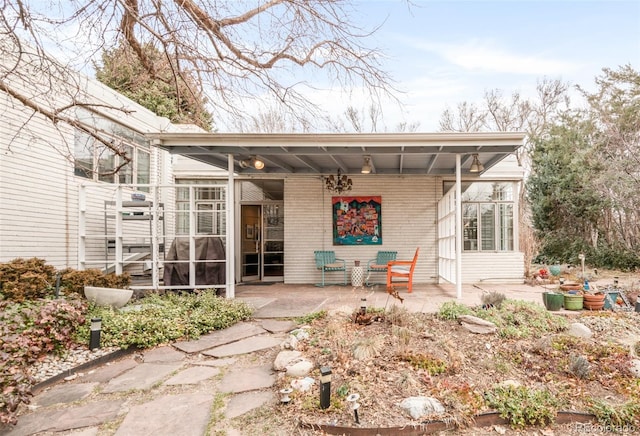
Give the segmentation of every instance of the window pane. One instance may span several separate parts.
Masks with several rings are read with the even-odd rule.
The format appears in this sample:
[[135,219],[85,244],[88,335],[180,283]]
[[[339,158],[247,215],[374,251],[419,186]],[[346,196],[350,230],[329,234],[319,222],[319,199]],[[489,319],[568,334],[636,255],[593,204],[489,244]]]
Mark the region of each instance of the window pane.
[[499,204],[499,250],[510,251],[514,249],[514,241],[513,236],[514,232],[513,225],[513,204]]
[[478,212],[477,204],[465,204],[463,207],[463,250],[472,251],[478,250]]
[[[133,147],[128,145],[123,145],[122,149],[129,160],[129,162],[123,166],[119,168],[118,173],[118,179],[119,183],[123,183],[128,184],[133,183]],[[120,165],[128,160],[123,157],[118,156],[117,160]]]
[[213,204],[201,203],[197,205],[197,217],[196,221],[197,223],[197,227],[196,234],[213,234],[213,216],[212,212],[213,208]]
[[114,182],[115,160],[115,156],[112,150],[107,147],[101,143],[97,143],[96,147],[98,151],[98,166],[97,170],[98,174],[98,180],[106,182],[113,183]]
[[481,204],[481,244],[482,250],[495,250],[495,205],[491,204]]
[[77,176],[83,177],[91,179],[93,176],[93,139],[87,134],[79,130],[75,130],[74,135],[74,174]]
[[[142,150],[137,150],[136,175],[136,183],[141,184],[150,184],[150,153]],[[148,192],[149,188],[141,188],[139,189]]]

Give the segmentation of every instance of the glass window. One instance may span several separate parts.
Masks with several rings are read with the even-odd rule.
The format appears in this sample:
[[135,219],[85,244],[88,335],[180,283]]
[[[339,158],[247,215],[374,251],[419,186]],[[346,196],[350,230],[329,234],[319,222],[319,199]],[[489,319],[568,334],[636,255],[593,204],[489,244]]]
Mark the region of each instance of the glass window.
[[464,250],[478,250],[478,206],[475,204],[463,204],[463,242]]
[[[76,115],[78,120],[95,129],[97,133],[104,142],[80,130],[76,130],[74,134],[74,175],[102,182],[130,184],[137,183],[150,184],[150,168],[151,162],[148,144],[145,137],[134,131],[82,108],[77,108]],[[104,143],[109,143],[116,149],[121,151],[125,156],[117,155],[113,149]],[[141,188],[141,190],[148,190],[148,188]]]
[[[226,234],[226,192],[227,190],[226,181],[199,181],[177,180],[178,186],[176,190],[176,206],[177,210],[176,223],[176,230],[178,234],[189,234],[189,216],[191,200],[191,196],[193,196],[196,229],[195,230],[196,234],[207,235],[216,235],[221,236]],[[196,186],[205,183],[218,186]],[[194,185],[192,186],[179,186],[187,183]]]
[[[514,202],[516,187],[515,182],[464,182],[461,186],[462,190],[463,250],[468,251],[514,251]],[[454,187],[455,183],[446,181],[444,185],[445,192]]]

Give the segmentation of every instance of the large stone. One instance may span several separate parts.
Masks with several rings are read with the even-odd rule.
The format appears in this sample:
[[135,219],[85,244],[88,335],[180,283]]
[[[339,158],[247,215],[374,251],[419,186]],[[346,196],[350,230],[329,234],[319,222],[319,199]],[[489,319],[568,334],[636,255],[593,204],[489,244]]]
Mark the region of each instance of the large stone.
[[94,382],[103,383],[113,379],[125,372],[137,366],[138,362],[132,358],[127,358],[122,360],[111,363],[108,363],[95,370],[90,371],[84,375],[83,380],[86,382]]
[[115,419],[119,411],[125,400],[111,400],[92,403],[77,407],[68,407],[61,410],[41,410],[36,413],[21,416],[17,424],[2,436],[25,436],[50,432],[62,432],[75,429],[94,426],[98,426],[104,423]]
[[203,352],[204,355],[220,358],[236,355],[249,353],[277,346],[279,346],[281,339],[273,336],[255,336],[217,347],[211,349]]
[[585,338],[590,338],[593,336],[593,332],[585,325],[581,323],[571,323],[568,330],[568,334],[576,337]]
[[463,327],[473,333],[482,334],[491,334],[497,332],[497,326],[493,323],[474,316],[468,315],[460,315],[458,319]]
[[67,403],[71,403],[88,397],[99,383],[93,382],[95,383],[83,383],[61,384],[53,387],[49,390],[34,397],[33,403],[38,406],[46,407],[54,404]]
[[271,333],[282,333],[289,332],[297,327],[297,323],[293,321],[287,320],[283,320],[265,319],[261,321],[261,326],[266,330]]
[[170,346],[161,346],[144,352],[143,357],[145,363],[176,362],[183,360],[186,357],[183,353],[176,350]]
[[197,366],[188,368],[180,372],[165,382],[165,385],[190,385],[197,384],[202,381],[206,380],[219,374],[220,369],[218,368],[203,366]]
[[140,405],[132,406],[129,412],[115,434],[116,436],[153,435],[161,435],[200,436],[206,434],[207,427],[210,419],[210,412],[213,401],[213,394],[205,393],[168,395]]
[[237,368],[233,371],[227,373],[220,382],[218,388],[221,393],[236,393],[267,388],[274,385],[276,378],[271,369],[271,365],[262,365],[262,366],[243,368]]
[[421,417],[430,415],[444,413],[445,409],[437,399],[430,397],[418,396],[420,397],[410,397],[403,400],[399,405],[405,412],[414,419],[420,419]]
[[287,366],[293,363],[302,359],[302,354],[300,351],[288,350],[282,350],[275,358],[273,366],[276,371],[281,371],[285,370]]
[[314,369],[315,365],[308,360],[304,359],[302,360],[291,364],[286,367],[286,372],[288,376],[295,377],[303,377],[307,375]]
[[273,400],[274,396],[273,392],[267,391],[263,391],[259,392],[248,392],[235,395],[230,399],[225,411],[225,418],[230,419],[240,416],[265,404]]
[[122,392],[132,390],[146,390],[150,389],[157,383],[182,366],[181,364],[163,364],[143,363],[112,380],[105,386],[103,393]]
[[265,329],[250,323],[241,322],[225,329],[216,331],[207,335],[201,336],[198,340],[181,342],[175,343],[173,346],[179,350],[188,353],[196,353],[246,338],[257,335],[266,333]]

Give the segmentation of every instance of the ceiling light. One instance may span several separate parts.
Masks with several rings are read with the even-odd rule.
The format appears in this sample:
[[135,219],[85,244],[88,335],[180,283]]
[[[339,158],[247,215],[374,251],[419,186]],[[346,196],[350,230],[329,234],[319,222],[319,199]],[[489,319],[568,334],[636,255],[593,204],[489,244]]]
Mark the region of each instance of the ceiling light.
[[252,157],[248,159],[239,160],[239,164],[241,168],[247,168],[251,166],[258,170],[262,170],[265,166],[265,162],[255,157]]
[[361,171],[362,174],[370,174],[372,170],[371,161],[371,160],[370,156],[364,156],[364,162]]
[[479,162],[478,154],[474,154],[473,156],[473,160],[469,171],[472,173],[477,173],[483,171],[484,171],[484,167],[480,161]]
[[265,166],[265,162],[257,158],[253,158],[252,161],[254,168],[258,170],[262,170]]

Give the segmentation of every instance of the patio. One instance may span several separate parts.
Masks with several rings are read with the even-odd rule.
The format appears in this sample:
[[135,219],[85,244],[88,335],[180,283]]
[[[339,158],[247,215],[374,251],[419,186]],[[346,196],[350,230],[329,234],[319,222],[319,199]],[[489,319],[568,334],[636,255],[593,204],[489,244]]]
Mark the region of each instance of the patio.
[[381,308],[400,305],[413,312],[436,312],[443,303],[450,301],[457,301],[470,306],[482,304],[481,297],[483,293],[496,291],[505,294],[506,298],[534,302],[543,305],[542,294],[546,289],[542,286],[533,286],[526,284],[463,284],[461,301],[456,299],[456,285],[428,284],[415,284],[412,294],[401,289],[399,295],[404,299],[403,303],[386,293],[386,286],[382,284],[364,287],[340,286],[336,285],[320,288],[313,285],[294,285],[275,283],[269,285],[241,284],[237,285],[235,298],[246,302],[256,309],[254,318],[275,318],[296,317],[317,311],[337,309],[343,307],[355,309],[360,307],[362,298],[366,298],[366,306]]

